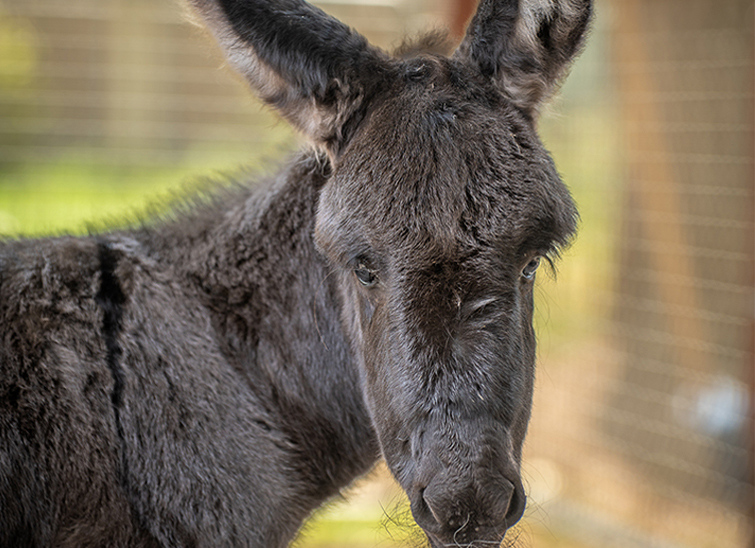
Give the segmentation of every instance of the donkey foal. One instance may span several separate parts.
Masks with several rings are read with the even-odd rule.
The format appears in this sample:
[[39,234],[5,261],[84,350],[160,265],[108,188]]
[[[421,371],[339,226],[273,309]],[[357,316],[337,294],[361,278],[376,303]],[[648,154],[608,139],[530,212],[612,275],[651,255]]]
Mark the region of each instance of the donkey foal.
[[524,511],[525,497],[520,477],[521,449],[530,412],[535,358],[532,285],[539,262],[571,240],[577,212],[534,128],[538,108],[557,85],[579,49],[591,15],[590,0],[483,0],[460,47],[449,57],[418,46],[393,57],[369,45],[363,37],[301,0],[190,0],[192,6],[254,90],[314,143],[317,151],[302,152],[277,177],[264,184],[239,185],[171,220],[79,239],[68,237],[0,242],[0,546],[122,547],[215,546],[281,547],[288,544],[311,511],[373,465],[381,455],[410,498],[412,513],[433,546],[498,544]]

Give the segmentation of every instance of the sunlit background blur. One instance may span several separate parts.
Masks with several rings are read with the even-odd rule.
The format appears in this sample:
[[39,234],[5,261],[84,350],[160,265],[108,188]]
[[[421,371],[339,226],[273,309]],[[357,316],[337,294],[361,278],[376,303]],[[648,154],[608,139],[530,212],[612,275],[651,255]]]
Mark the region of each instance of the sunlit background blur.
[[[540,276],[538,293],[539,367],[536,399],[523,468],[531,502],[522,524],[512,535],[521,547],[753,548],[753,255],[755,248],[753,0],[597,0],[597,17],[588,48],[540,123],[542,136],[581,207],[581,234],[553,276]],[[258,105],[226,67],[210,40],[187,22],[176,0],[0,0],[0,233],[12,236],[85,232],[131,222],[139,211],[193,188],[202,177],[247,166],[265,171],[300,144],[284,123]],[[297,542],[301,548],[413,546],[419,537],[409,530],[403,496],[380,465],[368,479],[358,482],[346,497],[318,513]],[[466,0],[325,0],[318,4],[387,49],[396,45],[401,35],[440,25],[458,29],[471,9]]]

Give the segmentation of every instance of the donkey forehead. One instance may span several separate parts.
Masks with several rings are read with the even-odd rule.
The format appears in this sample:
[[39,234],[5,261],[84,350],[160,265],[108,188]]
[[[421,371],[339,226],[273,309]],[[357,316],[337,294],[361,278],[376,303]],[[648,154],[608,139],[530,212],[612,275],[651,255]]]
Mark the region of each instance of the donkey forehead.
[[319,229],[356,246],[367,244],[374,248],[390,247],[392,252],[403,243],[414,249],[418,244],[457,249],[462,242],[484,242],[499,247],[506,245],[516,252],[530,240],[532,248],[546,248],[567,242],[574,229],[575,208],[547,153],[540,143],[529,120],[506,102],[502,96],[451,66],[428,59],[418,59],[405,64],[405,75],[374,108],[337,165],[333,179],[325,189],[320,207]]

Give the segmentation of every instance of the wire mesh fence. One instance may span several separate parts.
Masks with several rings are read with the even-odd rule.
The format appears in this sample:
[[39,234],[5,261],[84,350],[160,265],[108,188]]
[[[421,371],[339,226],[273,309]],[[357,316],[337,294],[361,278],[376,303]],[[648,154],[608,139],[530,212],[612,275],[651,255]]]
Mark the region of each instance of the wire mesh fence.
[[[540,124],[544,139],[581,207],[581,234],[560,265],[557,279],[540,279],[537,319],[540,341],[539,381],[524,465],[531,499],[518,542],[532,546],[730,548],[751,547],[753,528],[752,450],[754,185],[753,1],[739,0],[597,0],[598,13],[590,44],[560,95]],[[211,42],[187,22],[175,1],[120,0],[0,0],[0,230],[9,234],[81,229],[80,219],[140,206],[141,196],[177,183],[186,173],[258,162],[293,146],[292,132],[249,97],[242,82],[225,69]],[[440,23],[453,6],[405,0],[333,0],[321,6],[387,48],[405,34]],[[321,530],[351,521],[380,530],[381,511],[354,502],[321,517]],[[340,538],[314,533],[300,542],[302,546],[371,545],[366,541],[344,541],[346,530],[338,529]],[[378,482],[358,489],[391,498],[397,493],[378,472]],[[398,542],[377,534],[381,547]]]
[[[578,242],[565,264],[559,291],[571,292],[575,307],[560,304],[571,324],[543,356],[540,408],[532,428],[530,454],[547,459],[563,479],[561,498],[571,519],[601,516],[607,532],[618,524],[636,532],[633,544],[625,533],[602,540],[602,545],[748,546],[752,536],[752,425],[749,405],[752,379],[753,279],[753,67],[752,2],[666,1],[633,0],[600,4],[598,47],[592,58],[594,80],[590,94],[566,94],[553,145],[557,160],[567,158],[567,176],[583,199],[583,243]],[[599,111],[598,136],[582,119]],[[573,258],[581,263],[579,273],[569,270]]]

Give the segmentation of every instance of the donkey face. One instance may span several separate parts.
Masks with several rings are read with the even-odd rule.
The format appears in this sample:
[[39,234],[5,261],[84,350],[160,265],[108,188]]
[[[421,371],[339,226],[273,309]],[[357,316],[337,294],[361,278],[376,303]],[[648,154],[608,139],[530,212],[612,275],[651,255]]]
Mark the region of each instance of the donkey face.
[[520,454],[529,416],[534,372],[535,340],[532,328],[532,283],[539,261],[567,241],[574,229],[575,209],[548,156],[537,139],[527,118],[469,66],[456,60],[425,57],[404,63],[402,76],[364,121],[340,159],[333,177],[322,191],[315,238],[339,273],[347,326],[362,368],[365,393],[386,460],[411,499],[414,517],[436,543],[498,540],[523,512],[525,499],[519,475]]
[[483,0],[460,47],[451,58],[427,54],[410,59],[394,59],[368,45],[364,39],[301,0],[191,0],[226,49],[229,59],[263,97],[328,153],[333,174],[321,191],[315,234],[317,244],[337,276],[342,297],[343,319],[359,364],[364,393],[385,459],[410,498],[413,515],[434,546],[453,543],[500,542],[507,528],[521,517],[526,502],[518,470],[531,405],[535,354],[532,283],[539,261],[567,242],[575,229],[576,209],[533,129],[538,106],[557,84],[580,45],[592,11],[589,0]]

